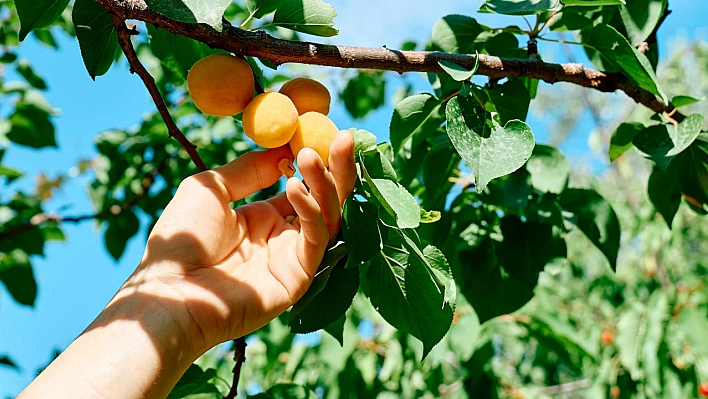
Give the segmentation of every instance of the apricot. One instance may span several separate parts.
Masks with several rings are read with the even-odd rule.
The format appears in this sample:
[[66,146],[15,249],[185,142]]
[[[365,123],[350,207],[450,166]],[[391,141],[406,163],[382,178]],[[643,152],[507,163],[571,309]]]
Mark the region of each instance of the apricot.
[[300,115],[314,111],[326,115],[328,114],[330,107],[331,97],[329,92],[325,86],[315,80],[306,78],[296,78],[289,81],[282,86],[279,92],[289,97],[295,105]]
[[254,92],[254,77],[250,65],[242,59],[226,54],[214,54],[206,57],[196,62],[189,71],[187,80],[189,92],[197,108],[207,114],[217,116],[231,116],[242,112],[253,98]]
[[328,167],[328,159],[331,142],[338,131],[337,127],[327,116],[317,112],[307,112],[299,116],[299,124],[295,132],[290,141],[290,147],[293,154],[296,158],[302,148],[310,148],[317,152],[326,167]]
[[273,148],[282,146],[286,144],[290,141],[294,134],[298,125],[298,113],[296,108],[290,99],[286,96],[279,93],[271,92],[267,92],[259,95],[250,102],[243,112],[242,120],[242,124],[245,134],[261,147],[268,148]]

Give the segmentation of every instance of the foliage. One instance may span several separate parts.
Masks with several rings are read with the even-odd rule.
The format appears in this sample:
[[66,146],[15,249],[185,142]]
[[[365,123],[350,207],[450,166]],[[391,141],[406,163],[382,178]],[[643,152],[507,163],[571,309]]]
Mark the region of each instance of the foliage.
[[[692,112],[679,122],[670,114],[639,113],[619,122],[606,145],[610,161],[645,174],[648,201],[632,199],[632,189],[611,176],[591,184],[573,185],[571,164],[556,146],[537,144],[526,120],[531,103],[552,103],[537,93],[538,81],[521,76],[479,84],[477,64],[471,71],[450,61],[440,62],[442,72],[426,74],[430,86],[424,93],[408,93],[396,103],[389,127],[390,144],[369,132],[353,128],[358,175],[355,192],[344,204],[342,233],[327,252],[310,289],[291,310],[251,336],[242,388],[259,398],[358,397],[548,397],[571,388],[586,397],[607,397],[616,389],[627,397],[691,397],[708,377],[708,348],[700,332],[708,330],[708,292],[705,287],[708,198],[708,144],[703,105],[676,58],[667,62],[670,77],[657,72],[656,31],[668,6],[667,0],[485,0],[479,11],[536,17],[536,28],[487,27],[470,16],[446,15],[433,25],[428,50],[535,60],[540,55],[519,45],[519,37],[544,38],[551,31],[574,31],[593,64],[660,98]],[[60,223],[95,219],[101,228],[108,254],[118,260],[144,219],[154,223],[181,180],[197,171],[186,151],[170,136],[158,112],[147,115],[135,129],[103,131],[95,137],[97,156],[78,168],[94,177],[87,190],[95,212],[72,220],[46,214],[42,204],[63,181],[44,182],[33,194],[15,188],[23,172],[1,163],[3,154],[18,145],[39,149],[56,145],[55,111],[42,95],[49,85],[13,52],[29,34],[55,48],[54,34],[76,35],[88,74],[93,78],[105,74],[121,55],[111,15],[93,0],[62,1],[0,0],[3,68],[14,68],[22,80],[2,83],[3,104],[12,104],[0,128],[0,175],[4,191],[0,198],[0,279],[16,302],[32,307],[37,289],[32,270],[33,257],[42,256],[46,241],[64,239]],[[194,62],[217,51],[195,40],[140,23],[134,42],[176,122],[209,167],[219,166],[256,147],[244,137],[239,118],[216,118],[200,114],[185,92],[185,75]],[[244,3],[147,0],[149,8],[175,21],[208,24],[219,32],[227,25],[259,28],[286,39],[299,40],[296,32],[327,37],[336,35],[334,7],[320,0],[249,0]],[[169,397],[218,397],[227,391],[233,361],[218,347],[189,369]],[[361,119],[385,103],[388,74],[361,70],[349,78],[339,95],[352,118]],[[262,87],[269,89],[290,78],[271,62],[247,57]],[[695,44],[696,65],[707,65],[708,47]],[[281,190],[278,184],[242,201],[265,199]],[[600,347],[601,332],[612,332],[615,342]],[[13,360],[0,356],[0,364],[15,368]],[[293,333],[308,333],[324,330],[298,339]]]

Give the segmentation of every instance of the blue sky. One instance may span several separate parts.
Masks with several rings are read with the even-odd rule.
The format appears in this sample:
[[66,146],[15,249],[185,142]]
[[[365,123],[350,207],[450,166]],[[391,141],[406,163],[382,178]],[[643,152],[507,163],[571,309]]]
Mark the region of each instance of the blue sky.
[[[136,266],[144,248],[144,232],[130,242],[125,254],[119,263],[115,263],[104,250],[102,238],[93,223],[63,226],[69,241],[65,243],[51,243],[46,248],[46,258],[33,258],[33,264],[40,291],[34,309],[16,305],[0,287],[0,354],[9,354],[21,367],[20,373],[0,367],[0,398],[14,396],[31,381],[36,370],[47,363],[54,349],[63,349],[89,324]],[[138,123],[144,114],[153,110],[153,105],[139,78],[129,74],[125,61],[112,69],[108,74],[93,81],[84,70],[76,42],[62,36],[60,40],[61,50],[56,52],[30,39],[20,47],[20,56],[30,59],[36,71],[44,77],[50,87],[46,95],[51,104],[61,110],[61,114],[55,118],[59,148],[35,151],[13,146],[6,155],[4,163],[28,172],[27,186],[31,186],[35,175],[42,172],[52,176],[58,173],[65,173],[80,160],[94,157],[93,137],[99,132],[116,127],[129,127]],[[394,48],[407,39],[425,42],[436,19],[451,13],[471,15],[488,25],[524,24],[522,19],[475,13],[480,1],[428,0],[380,0],[363,4],[357,0],[331,0],[338,13],[336,23],[341,35],[328,41],[333,43],[376,47],[384,45]],[[708,12],[706,0],[671,0],[673,13],[660,31],[661,53],[666,56],[670,38],[678,34],[691,38],[706,32],[704,19]],[[348,117],[340,104],[334,104],[331,116],[340,128],[357,127],[370,130],[385,141],[392,109],[389,105],[371,114],[366,120],[355,122]],[[92,211],[85,188],[90,177],[80,177],[70,181],[52,200],[48,208],[72,204],[66,213],[81,214]],[[579,136],[565,148],[566,154],[585,152],[587,137]],[[528,121],[540,142],[544,142],[543,121],[532,120]],[[388,98],[401,80],[391,74],[387,94]],[[422,79],[413,77],[417,90],[428,90]],[[323,69],[311,66],[306,72],[319,75]],[[552,47],[541,42],[541,52]],[[551,86],[541,84],[541,90],[552,90]]]

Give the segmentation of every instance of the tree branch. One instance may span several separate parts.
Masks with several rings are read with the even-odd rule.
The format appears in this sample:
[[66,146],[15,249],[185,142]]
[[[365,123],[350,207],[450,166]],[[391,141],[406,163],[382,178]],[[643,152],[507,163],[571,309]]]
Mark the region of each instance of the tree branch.
[[[220,32],[204,24],[194,24],[175,21],[150,10],[143,0],[97,0],[117,19],[133,19],[143,21],[170,32],[192,38],[215,48],[219,48],[243,56],[252,56],[270,61],[277,65],[285,63],[295,63],[348,68],[389,70],[401,73],[410,71],[431,72],[443,72],[438,62],[442,60],[451,61],[469,69],[473,67],[476,59],[474,55],[462,55],[440,52],[402,51],[385,48],[366,48],[284,40],[273,37],[262,31],[250,32],[226,24]],[[635,101],[658,113],[671,113],[675,108],[631,82],[623,75],[616,73],[606,73],[584,67],[580,64],[551,64],[538,59],[511,59],[480,54],[480,66],[477,74],[493,78],[516,77],[535,78],[549,83],[566,82],[605,92],[623,91]],[[676,114],[675,120],[681,121],[684,115]]]
[[141,185],[142,191],[127,201],[120,205],[116,205],[101,212],[76,216],[62,216],[43,213],[35,215],[26,223],[14,226],[4,231],[0,232],[0,241],[42,225],[49,222],[62,223],[80,223],[88,220],[103,219],[119,215],[139,202],[148,192],[155,180],[157,176],[164,168],[171,157],[168,156],[153,169],[143,180]]
[[233,340],[235,349],[234,356],[235,363],[233,371],[233,380],[231,388],[228,394],[223,399],[234,399],[237,397],[237,393],[241,370],[242,366],[246,359],[245,356],[246,345],[245,337],[241,337]]
[[119,43],[130,65],[130,69],[131,73],[136,73],[141,78],[155,103],[158,110],[168,129],[169,135],[177,140],[180,144],[187,152],[197,167],[199,171],[204,171],[209,169],[202,160],[197,151],[196,146],[187,139],[178,127],[171,116],[162,96],[153,78],[139,60],[131,41],[131,36],[138,33],[136,30],[128,28],[124,20],[114,14],[113,19]]

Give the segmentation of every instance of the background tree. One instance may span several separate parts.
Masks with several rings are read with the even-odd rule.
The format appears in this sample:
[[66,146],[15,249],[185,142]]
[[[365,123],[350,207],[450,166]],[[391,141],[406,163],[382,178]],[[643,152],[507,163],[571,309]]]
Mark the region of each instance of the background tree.
[[[198,60],[212,53],[233,52],[251,63],[262,91],[288,80],[280,64],[295,63],[352,68],[340,97],[353,118],[362,118],[386,103],[385,82],[398,78],[376,71],[425,72],[430,86],[397,92],[387,141],[355,128],[360,175],[356,194],[346,204],[342,237],[325,256],[319,276],[301,303],[250,338],[248,361],[242,366],[244,339],[206,355],[185,376],[170,397],[194,395],[234,397],[237,383],[249,394],[266,389],[265,397],[389,397],[538,397],[544,395],[591,397],[691,397],[699,395],[707,371],[708,350],[700,333],[708,322],[703,284],[708,186],[708,140],[700,97],[706,92],[706,43],[685,44],[658,72],[657,30],[670,13],[667,0],[582,0],[550,1],[486,0],[480,11],[520,16],[515,26],[485,26],[470,16],[446,15],[434,25],[428,43],[404,43],[399,50],[314,44],[301,41],[299,35],[336,36],[333,7],[319,0],[226,2],[89,0],[55,1],[3,1],[3,63],[15,69],[22,82],[3,84],[4,103],[10,104],[4,129],[5,148],[55,146],[54,111],[41,94],[48,84],[12,50],[30,33],[52,47],[59,29],[77,37],[88,74],[93,78],[105,74],[114,62],[126,62],[142,80],[158,108],[134,129],[111,130],[95,136],[99,157],[79,164],[73,172],[90,175],[89,196],[95,211],[75,214],[60,209],[47,213],[43,205],[68,176],[41,177],[32,193],[22,186],[22,172],[3,164],[0,172],[8,183],[1,198],[0,279],[17,303],[33,305],[37,289],[30,262],[43,253],[45,241],[63,239],[65,224],[94,220],[101,226],[107,251],[118,260],[142,225],[151,226],[183,177],[226,162],[255,147],[242,134],[239,118],[217,118],[199,114],[185,91],[186,72]],[[577,127],[580,107],[587,107],[596,125],[591,145],[613,160],[613,168],[601,180],[570,164],[555,146],[537,144],[526,120],[532,99],[548,115],[555,144]],[[543,62],[538,41],[558,41],[580,45],[596,68]],[[540,81],[573,83],[565,94],[538,91]],[[245,201],[268,197],[280,190],[278,184]],[[289,332],[305,333],[322,329],[327,332],[299,340]],[[632,104],[603,93],[620,90]]]

